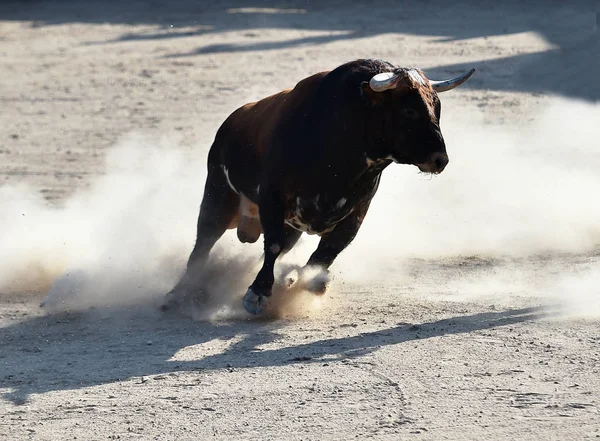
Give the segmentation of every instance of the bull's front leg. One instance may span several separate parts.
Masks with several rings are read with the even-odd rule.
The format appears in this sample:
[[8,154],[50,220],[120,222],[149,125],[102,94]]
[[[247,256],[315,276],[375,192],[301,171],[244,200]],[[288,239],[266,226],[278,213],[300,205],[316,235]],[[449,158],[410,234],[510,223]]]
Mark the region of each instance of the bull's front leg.
[[328,277],[323,277],[323,273],[328,274],[330,267],[341,252],[353,241],[361,226],[370,204],[370,199],[358,205],[355,210],[335,227],[332,231],[322,236],[316,250],[310,257],[306,265],[303,269],[303,272],[315,267],[321,270],[322,273],[306,284],[306,289],[316,293],[323,293],[326,291],[329,279]]
[[263,312],[271,295],[274,282],[274,266],[277,259],[284,249],[285,243],[284,216],[285,210],[281,191],[265,188],[259,202],[259,213],[264,235],[264,249],[263,264],[254,281],[250,286],[244,297],[243,303],[246,310],[253,314],[259,314]]

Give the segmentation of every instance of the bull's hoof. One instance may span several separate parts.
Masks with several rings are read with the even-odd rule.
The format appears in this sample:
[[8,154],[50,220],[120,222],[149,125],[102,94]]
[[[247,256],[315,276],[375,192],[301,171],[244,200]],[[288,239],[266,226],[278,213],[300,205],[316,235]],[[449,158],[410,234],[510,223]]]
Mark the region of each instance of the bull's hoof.
[[306,289],[310,292],[316,294],[325,294],[329,286],[329,280],[322,278],[316,278],[311,280],[306,283]]
[[297,269],[293,269],[288,273],[284,276],[283,283],[285,287],[285,288],[290,289],[299,281],[301,276],[298,270]]
[[176,296],[176,292],[173,290],[165,294],[165,295],[162,303],[160,304],[159,309],[163,312],[165,312],[171,310],[176,309],[180,307],[180,303]]
[[[317,272],[313,274],[311,278],[309,278],[304,282],[304,286],[306,290],[315,294],[324,294],[327,290],[331,282],[331,279],[329,271],[324,269],[317,269]],[[307,272],[311,272],[315,270],[304,269]]]
[[252,290],[252,288],[249,288],[244,297],[243,300],[244,307],[246,311],[254,315],[258,315],[264,313],[268,304],[269,300],[269,296],[262,294],[257,293]]

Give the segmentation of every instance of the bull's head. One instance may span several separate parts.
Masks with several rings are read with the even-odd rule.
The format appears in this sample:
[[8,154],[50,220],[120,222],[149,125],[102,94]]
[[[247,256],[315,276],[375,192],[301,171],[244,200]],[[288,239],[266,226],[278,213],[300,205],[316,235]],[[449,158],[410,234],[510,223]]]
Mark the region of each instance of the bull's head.
[[438,174],[442,172],[449,161],[440,127],[441,104],[437,94],[456,88],[467,80],[473,74],[474,69],[456,78],[440,81],[429,80],[420,69],[402,69],[381,73],[372,77],[368,83],[363,83],[363,88],[382,111],[376,113],[381,120],[379,127],[383,128],[383,139],[385,147],[384,157],[398,163],[416,165],[422,172]]

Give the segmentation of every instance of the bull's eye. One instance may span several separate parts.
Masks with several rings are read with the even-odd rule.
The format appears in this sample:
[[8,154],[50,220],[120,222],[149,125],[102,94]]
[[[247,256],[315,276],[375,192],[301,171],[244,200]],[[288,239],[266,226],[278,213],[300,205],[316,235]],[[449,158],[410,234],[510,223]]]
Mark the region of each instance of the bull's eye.
[[419,118],[419,112],[413,109],[409,108],[402,108],[401,111],[402,116],[412,120],[415,120]]

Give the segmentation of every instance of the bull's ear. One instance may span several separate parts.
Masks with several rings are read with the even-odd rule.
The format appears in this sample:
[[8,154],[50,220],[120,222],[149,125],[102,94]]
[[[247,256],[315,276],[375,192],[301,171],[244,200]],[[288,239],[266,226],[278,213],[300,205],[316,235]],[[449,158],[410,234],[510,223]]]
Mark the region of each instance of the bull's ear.
[[365,81],[361,83],[361,95],[370,105],[375,106],[380,105],[384,103],[388,94],[385,92],[375,92],[370,86],[369,82]]

